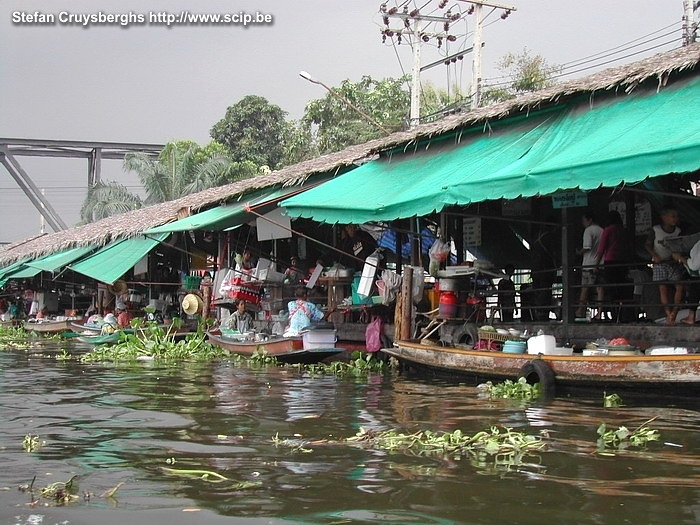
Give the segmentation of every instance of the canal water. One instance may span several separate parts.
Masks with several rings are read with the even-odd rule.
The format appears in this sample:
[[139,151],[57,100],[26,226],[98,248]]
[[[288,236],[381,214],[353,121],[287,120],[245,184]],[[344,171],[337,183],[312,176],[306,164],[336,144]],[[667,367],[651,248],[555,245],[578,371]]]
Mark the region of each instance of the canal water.
[[[0,523],[22,525],[248,523],[510,524],[549,523],[603,524],[696,523],[700,521],[700,414],[696,399],[659,395],[640,397],[623,394],[624,407],[603,409],[602,392],[589,392],[538,403],[485,399],[474,386],[398,374],[345,377],[306,374],[294,368],[258,367],[228,363],[163,365],[148,362],[129,365],[85,365],[56,357],[65,350],[73,354],[82,350],[73,343],[49,342],[30,351],[0,351]],[[546,447],[517,464],[385,450],[345,442],[362,428],[373,430],[477,432],[497,425],[545,438]],[[661,439],[642,448],[601,452],[596,446],[597,425],[636,427],[655,417],[649,426],[660,431]],[[64,504],[40,496],[41,489],[76,476],[78,499]],[[27,435],[35,436],[36,450],[26,451],[22,444]],[[122,483],[112,497],[106,494]]]

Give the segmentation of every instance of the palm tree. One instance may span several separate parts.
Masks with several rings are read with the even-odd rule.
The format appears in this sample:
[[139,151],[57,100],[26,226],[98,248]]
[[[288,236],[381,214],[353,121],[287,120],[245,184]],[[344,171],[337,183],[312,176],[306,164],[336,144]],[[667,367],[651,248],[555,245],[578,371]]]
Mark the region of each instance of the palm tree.
[[156,159],[143,153],[130,153],[125,156],[123,170],[137,173],[146,193],[145,200],[131,193],[122,185],[115,182],[100,183],[89,190],[81,210],[81,219],[85,223],[153,204],[170,201],[192,193],[256,175],[259,169],[251,162],[234,162],[216,143],[203,148],[191,141],[169,142]]
[[81,208],[81,224],[85,224],[118,214],[143,207],[143,203],[140,197],[131,193],[125,186],[113,181],[109,182],[100,182],[88,189],[88,193],[84,202]]

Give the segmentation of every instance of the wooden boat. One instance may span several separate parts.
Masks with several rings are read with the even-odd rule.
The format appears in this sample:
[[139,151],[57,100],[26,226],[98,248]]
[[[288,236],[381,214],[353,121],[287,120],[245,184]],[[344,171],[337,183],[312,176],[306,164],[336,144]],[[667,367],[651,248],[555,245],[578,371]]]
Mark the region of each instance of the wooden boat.
[[25,330],[39,333],[54,334],[71,331],[71,322],[74,320],[45,320],[41,319],[39,320],[33,320],[25,321],[23,325]]
[[114,344],[120,341],[120,332],[115,332],[115,333],[99,335],[80,335],[76,337],[77,341],[82,343],[91,345],[95,346],[100,345]]
[[87,335],[86,332],[90,332],[94,335],[99,335],[101,331],[101,326],[96,324],[86,323],[82,320],[75,320],[70,322],[70,329],[74,332],[78,334],[82,334]]
[[393,347],[381,350],[408,365],[429,370],[444,375],[475,377],[479,380],[494,379],[516,379],[522,376],[533,382],[543,382],[546,388],[557,386],[595,386],[609,388],[649,388],[653,387],[693,389],[700,390],[700,354],[630,355],[585,356],[576,353],[570,356],[517,354],[489,351],[463,349],[416,342],[396,341]]
[[23,322],[19,319],[11,319],[13,320],[1,321],[0,322],[0,328],[15,328],[21,326],[22,326]]
[[209,343],[239,355],[250,357],[256,352],[266,351],[268,355],[286,363],[316,363],[327,357],[343,352],[344,348],[337,348],[333,346],[313,348],[304,348],[302,337],[277,337],[273,336],[263,341],[247,341],[223,335],[219,330],[207,332]]

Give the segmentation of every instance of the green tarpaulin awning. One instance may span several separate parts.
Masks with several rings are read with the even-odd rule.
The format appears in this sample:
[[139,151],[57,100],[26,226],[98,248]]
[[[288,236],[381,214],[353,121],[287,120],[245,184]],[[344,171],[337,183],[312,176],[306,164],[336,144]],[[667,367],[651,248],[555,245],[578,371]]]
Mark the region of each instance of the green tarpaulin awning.
[[94,246],[88,246],[86,247],[80,247],[49,255],[26,263],[30,267],[36,268],[42,271],[55,272],[88,254],[95,249]]
[[102,248],[92,255],[70,266],[71,270],[105,283],[112,284],[120,278],[142,258],[161,242],[165,240],[169,234],[154,235],[153,238],[137,237],[116,242]]
[[24,267],[12,272],[5,276],[6,279],[21,279],[34,277],[36,275],[41,272],[41,270],[30,266],[24,266]]
[[0,279],[4,279],[7,280],[6,276],[20,269],[25,265],[25,261],[18,261],[11,264],[1,269],[0,270]]
[[435,147],[412,154],[399,154],[368,163],[303,194],[286,199],[280,203],[291,217],[307,217],[330,223],[364,223],[427,215],[451,205],[466,205],[492,199],[526,197],[549,194],[558,190],[578,188],[584,190],[635,183],[650,177],[696,171],[700,165],[700,78],[692,78],[650,93],[646,91],[612,98],[583,99],[558,106],[548,112],[526,118],[520,117],[490,124],[489,135],[483,134],[483,127],[465,130],[458,145]]
[[[164,233],[170,233],[194,230],[221,231],[232,229],[241,225],[251,219],[250,213],[246,211],[246,206],[261,206],[268,203],[272,204],[280,199],[300,191],[300,187],[290,187],[259,192],[243,197],[240,202],[219,206],[185,218],[144,231],[145,234]],[[255,211],[262,212],[259,208]]]

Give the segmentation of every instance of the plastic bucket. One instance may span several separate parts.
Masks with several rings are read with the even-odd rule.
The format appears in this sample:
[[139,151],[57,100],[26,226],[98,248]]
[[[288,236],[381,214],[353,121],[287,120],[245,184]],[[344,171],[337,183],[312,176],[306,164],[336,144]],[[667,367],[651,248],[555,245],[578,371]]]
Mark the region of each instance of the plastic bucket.
[[457,296],[453,292],[447,291],[440,292],[439,305],[439,313],[441,317],[452,318],[456,317],[457,305]]

